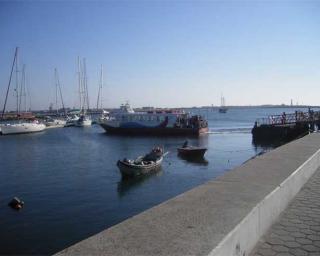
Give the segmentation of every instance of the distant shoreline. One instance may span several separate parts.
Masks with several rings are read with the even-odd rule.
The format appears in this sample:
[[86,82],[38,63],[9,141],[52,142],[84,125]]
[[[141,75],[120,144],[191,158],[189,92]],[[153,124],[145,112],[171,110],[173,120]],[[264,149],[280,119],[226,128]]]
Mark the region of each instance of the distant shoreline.
[[[235,105],[229,105],[225,107],[230,108],[259,108],[293,108],[291,109],[300,108],[320,108],[320,106],[300,105],[270,105],[266,104],[268,105],[245,105],[241,106]],[[183,107],[139,107],[133,109],[136,111],[150,111],[160,109],[158,110],[163,110],[167,109],[171,110],[176,109],[218,109],[222,106],[218,106],[217,105],[213,106],[203,106]],[[47,113],[50,111],[48,110],[29,110],[29,112],[36,113]],[[103,109],[97,109],[93,108],[88,112],[99,112]],[[111,111],[119,108],[102,108],[105,110]],[[73,108],[66,108],[67,112],[76,110]],[[7,114],[12,113],[15,113],[15,111],[9,111],[5,113]]]

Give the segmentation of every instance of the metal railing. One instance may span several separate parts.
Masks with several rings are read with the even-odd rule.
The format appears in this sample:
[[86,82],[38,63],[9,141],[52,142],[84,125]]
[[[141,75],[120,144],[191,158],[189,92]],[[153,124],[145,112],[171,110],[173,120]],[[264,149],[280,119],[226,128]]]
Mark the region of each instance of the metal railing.
[[290,113],[288,114],[284,113],[280,115],[271,115],[266,118],[261,118],[256,120],[256,124],[257,126],[264,125],[277,125],[294,124],[300,122],[312,122],[319,121],[320,119],[320,111],[313,111],[311,110],[307,112],[297,111],[294,113]]

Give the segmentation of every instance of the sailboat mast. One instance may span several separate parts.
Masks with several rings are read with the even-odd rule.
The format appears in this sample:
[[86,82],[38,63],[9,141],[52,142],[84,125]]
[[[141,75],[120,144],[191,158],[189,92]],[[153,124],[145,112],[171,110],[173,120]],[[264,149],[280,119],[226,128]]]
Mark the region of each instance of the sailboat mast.
[[86,60],[84,57],[83,62],[83,72],[84,78],[83,76],[84,80],[84,95],[87,106],[87,110],[89,110],[89,99],[88,92],[87,81],[86,66]]
[[101,105],[100,103],[101,110],[103,108],[102,103],[103,105],[102,98],[102,92],[104,80],[103,73],[103,65],[101,65],[101,84],[100,97],[100,101]]
[[19,109],[19,77],[18,62],[18,56],[16,56],[16,64],[15,68],[16,78],[16,89],[15,87],[16,95],[16,107],[17,117],[19,117],[20,110]]
[[20,91],[19,106],[18,110],[19,108],[19,112],[21,111],[21,107],[22,97],[25,96],[25,92],[24,94],[25,90],[25,64],[23,65],[22,74],[21,80]]
[[58,81],[57,74],[57,70],[55,67],[54,71],[55,81],[55,99],[56,111],[57,117],[59,113],[58,108],[58,83],[57,79]]
[[61,86],[59,78],[57,69],[55,69],[56,83],[56,85],[59,91],[61,102],[63,110],[65,117],[67,117],[66,109],[65,108],[63,99],[62,94]]
[[102,98],[101,94],[102,95],[103,79],[103,67],[101,64],[100,79],[99,88],[98,92],[97,105],[97,111],[99,108],[99,103],[100,105],[101,110],[102,108]]
[[79,92],[80,106],[80,112],[82,112],[82,72],[80,60],[80,59],[78,55],[78,88]]
[[24,80],[23,87],[24,103],[24,111],[27,112],[27,92],[26,85],[27,87],[26,82],[27,78],[26,77],[26,65],[24,65]]
[[1,117],[3,120],[4,116],[4,115],[6,107],[8,95],[11,83],[12,77],[13,72],[14,68],[17,58],[18,51],[18,47],[16,47],[16,48],[13,61],[11,70],[10,74],[9,81],[7,89],[6,94],[4,105],[2,113],[2,117]]

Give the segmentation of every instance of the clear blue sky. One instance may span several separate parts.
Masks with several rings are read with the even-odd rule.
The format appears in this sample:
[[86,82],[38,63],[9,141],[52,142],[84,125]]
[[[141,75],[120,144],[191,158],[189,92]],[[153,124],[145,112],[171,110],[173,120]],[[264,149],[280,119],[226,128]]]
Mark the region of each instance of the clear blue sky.
[[[320,105],[320,1],[52,1],[0,1],[0,109],[2,107],[15,47],[19,45],[21,62],[27,65],[33,109],[48,108],[50,102],[54,102],[54,67],[58,69],[66,103],[68,107],[78,106],[76,67],[77,56],[86,57],[87,62],[90,102],[92,106],[97,100],[99,67],[103,63],[105,79],[103,98],[105,107],[116,107],[127,99],[135,107],[147,106],[170,107],[188,106],[219,105],[221,92],[225,96],[227,104],[237,105],[274,104],[297,102],[307,104]],[[13,108],[14,100],[11,92],[9,105]]]

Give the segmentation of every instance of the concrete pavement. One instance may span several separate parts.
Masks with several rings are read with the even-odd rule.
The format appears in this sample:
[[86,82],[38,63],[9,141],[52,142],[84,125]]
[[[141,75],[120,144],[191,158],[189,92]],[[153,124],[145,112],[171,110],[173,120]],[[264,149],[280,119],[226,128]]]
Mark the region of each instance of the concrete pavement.
[[277,221],[268,232],[260,241],[250,256],[320,256],[320,168],[317,171],[302,189]]

